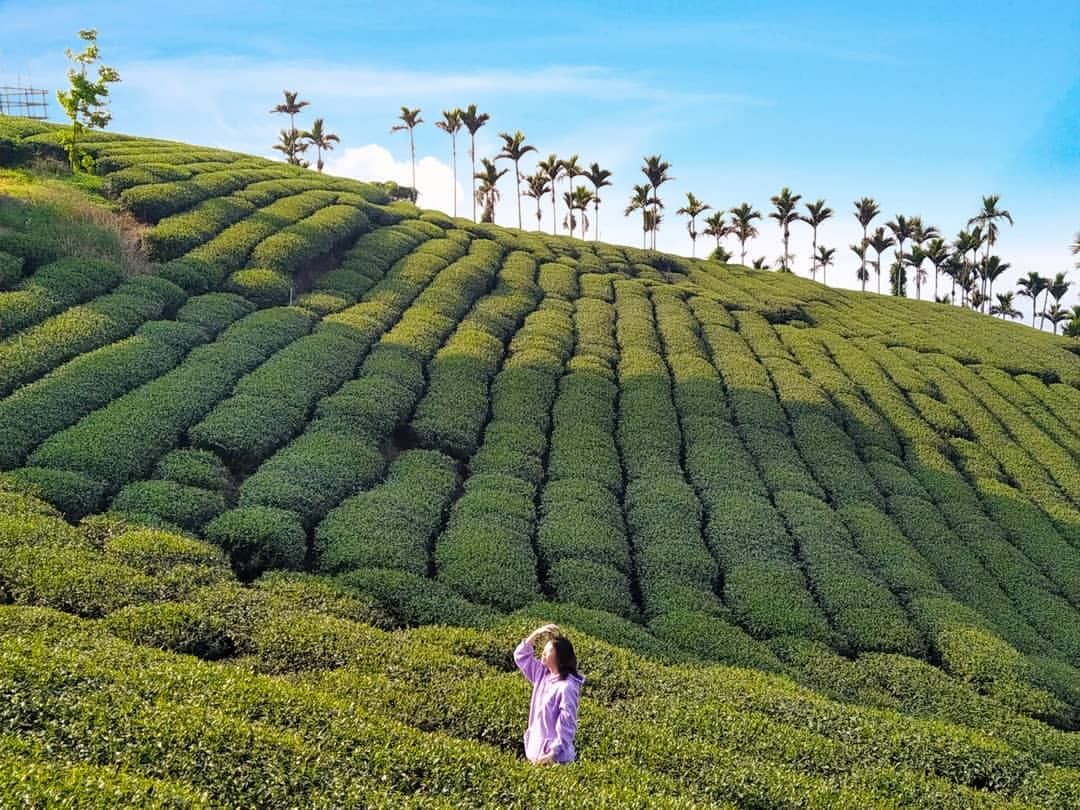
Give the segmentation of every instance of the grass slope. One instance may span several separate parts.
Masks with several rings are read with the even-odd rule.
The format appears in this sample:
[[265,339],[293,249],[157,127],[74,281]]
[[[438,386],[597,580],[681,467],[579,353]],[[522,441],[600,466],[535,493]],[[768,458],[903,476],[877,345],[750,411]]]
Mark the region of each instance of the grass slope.
[[[0,357],[0,466],[5,472],[0,532],[4,691],[14,697],[0,727],[1,796],[94,803],[530,805],[536,790],[560,789],[584,805],[881,806],[1073,806],[1078,803],[1076,729],[1080,724],[1080,368],[1076,343],[954,308],[829,289],[796,277],[453,220],[389,198],[392,191],[219,150],[112,135],[87,143],[98,173],[77,183],[42,177],[58,156],[52,127],[0,118],[0,162],[19,167],[0,177]],[[507,653],[528,623],[543,617],[575,627],[594,700],[583,713],[580,768],[535,774],[514,759],[525,696]],[[136,233],[153,265],[131,246]]]

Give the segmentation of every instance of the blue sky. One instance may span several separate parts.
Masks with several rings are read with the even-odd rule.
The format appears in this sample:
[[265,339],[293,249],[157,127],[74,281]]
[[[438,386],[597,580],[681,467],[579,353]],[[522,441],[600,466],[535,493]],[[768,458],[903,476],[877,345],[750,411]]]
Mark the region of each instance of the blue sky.
[[[884,4],[765,2],[742,8],[680,3],[411,3],[283,4],[185,2],[181,7],[109,2],[57,4],[0,1],[0,82],[23,78],[52,90],[64,83],[64,47],[78,47],[77,29],[96,26],[105,61],[118,68],[124,81],[113,90],[114,130],[267,154],[285,119],[267,114],[287,87],[313,103],[298,124],[320,115],[343,142],[327,162],[336,173],[407,180],[408,138],[389,131],[402,104],[422,108],[425,122],[416,132],[423,205],[451,207],[450,139],[433,125],[442,109],[474,103],[493,117],[478,139],[478,155],[498,152],[498,131],[521,129],[542,154],[577,155],[613,171],[615,184],[602,195],[600,231],[606,241],[640,244],[640,222],[622,215],[644,155],[658,153],[671,163],[674,180],[662,190],[669,211],[657,246],[689,255],[685,223],[673,214],[690,190],[716,209],[747,201],[766,214],[770,197],[786,184],[806,200],[824,198],[837,213],[822,229],[818,241],[839,249],[830,282],[854,287],[856,261],[847,246],[860,236],[851,201],[866,194],[875,197],[888,217],[918,214],[952,237],[978,209],[982,194],[1000,194],[1017,225],[1004,228],[997,251],[1014,266],[1007,280],[1033,269],[1048,275],[1074,267],[1067,247],[1080,225],[1080,2],[963,2]],[[778,256],[781,246],[774,222],[766,219],[749,255]],[[795,227],[792,248],[797,272],[807,274],[810,229]],[[466,145],[459,142],[459,212],[469,212]],[[497,222],[516,225],[512,183],[506,177]],[[550,227],[550,204],[544,206],[544,228]]]

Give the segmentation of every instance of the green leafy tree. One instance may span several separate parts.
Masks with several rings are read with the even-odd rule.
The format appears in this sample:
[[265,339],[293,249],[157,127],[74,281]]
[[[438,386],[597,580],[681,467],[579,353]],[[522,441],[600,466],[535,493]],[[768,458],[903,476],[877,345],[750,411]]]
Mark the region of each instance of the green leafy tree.
[[815,264],[819,266],[822,272],[822,283],[826,284],[826,275],[827,267],[833,265],[836,250],[832,248],[828,248],[824,246],[820,246],[815,257]]
[[883,253],[887,250],[895,245],[895,240],[890,236],[886,234],[884,227],[878,227],[875,231],[869,242],[869,246],[875,250],[875,271],[877,278],[877,293],[881,294],[881,262]]
[[1022,277],[1018,279],[1017,283],[1019,287],[1017,294],[1022,297],[1028,297],[1032,299],[1032,327],[1035,327],[1035,319],[1037,312],[1037,306],[1038,298],[1044,290],[1047,290],[1050,284],[1050,280],[1031,270],[1026,277]]
[[696,217],[712,207],[697,198],[692,192],[686,192],[687,201],[686,205],[678,209],[676,213],[681,215],[685,215],[689,217],[689,221],[687,225],[687,229],[692,242],[692,257],[696,257],[696,239],[698,235],[696,228]]
[[760,212],[755,210],[749,203],[743,202],[739,206],[729,209],[732,216],[731,230],[740,243],[740,264],[746,265],[746,242],[760,235],[754,224],[754,220],[759,220],[762,216]]
[[536,207],[537,229],[541,230],[541,222],[542,216],[540,203],[543,196],[551,191],[551,186],[547,175],[542,171],[538,169],[535,173],[526,177],[526,182],[525,195],[536,200]]
[[896,241],[895,256],[890,279],[891,294],[895,296],[906,296],[906,273],[904,255],[904,242],[912,238],[913,232],[911,221],[902,215],[897,215],[895,219],[886,223],[886,227],[890,230]]
[[84,155],[79,147],[79,138],[86,129],[104,129],[111,120],[111,113],[108,108],[109,85],[121,81],[118,70],[102,64],[97,64],[96,79],[91,80],[87,72],[101,58],[97,41],[98,33],[96,29],[79,30],[78,37],[88,44],[82,52],[76,53],[70,49],[65,49],[65,55],[75,65],[68,70],[69,89],[57,91],[57,99],[72,124],[70,131],[66,130],[61,134],[61,142],[67,152],[72,171],[77,172],[81,169],[89,171],[93,164],[89,155]]
[[405,131],[409,132],[412,173],[412,202],[417,202],[418,192],[416,181],[416,168],[414,134],[415,127],[424,121],[419,117],[421,108],[411,109],[402,105],[399,118],[403,123],[392,127],[391,132]]
[[467,108],[461,111],[461,121],[470,134],[470,155],[472,175],[472,188],[471,197],[473,201],[473,220],[476,221],[476,204],[479,199],[476,186],[476,180],[480,178],[476,170],[475,134],[490,120],[490,115],[486,113],[479,113],[475,104],[470,104]]
[[[583,174],[584,170],[579,163],[579,156],[575,154],[560,160],[560,177],[565,179],[571,188],[567,191],[572,191],[574,179]],[[553,183],[553,188],[557,190],[557,186]]]
[[340,143],[339,135],[324,131],[324,119],[316,118],[313,123],[311,130],[303,132],[302,136],[308,145],[317,147],[317,170],[322,173],[324,166],[322,155],[323,150],[331,151],[336,143]]
[[1059,303],[1055,303],[1041,313],[1044,318],[1051,321],[1053,328],[1053,334],[1057,334],[1059,324],[1071,320],[1072,316],[1072,312],[1062,307]]
[[496,155],[496,159],[507,159],[513,161],[515,173],[515,191],[518,213],[518,228],[522,229],[521,184],[522,177],[519,166],[520,160],[525,154],[537,151],[534,146],[525,143],[525,134],[518,130],[512,134],[505,132],[499,133],[499,137],[503,139],[503,149]]
[[[811,274],[812,278],[816,278],[816,273],[818,257],[817,244],[817,231],[821,224],[833,215],[833,211],[826,206],[823,198],[811,203],[806,203],[807,214],[800,217],[802,221],[810,225],[812,229],[812,245]],[[823,284],[824,282],[824,271],[823,273]]]
[[659,210],[662,206],[659,196],[660,186],[673,179],[668,173],[671,167],[669,163],[662,160],[661,155],[652,155],[644,158],[645,163],[641,170],[648,180],[653,192],[653,216],[651,222],[652,235],[651,246],[654,250],[656,246],[656,236],[661,220]]
[[640,210],[642,213],[642,219],[643,249],[646,249],[646,236],[649,231],[649,210],[653,203],[652,188],[651,184],[634,185],[634,192],[628,205],[624,211],[624,216],[629,216],[636,211]]
[[982,210],[968,221],[969,226],[977,223],[986,235],[986,249],[985,258],[989,256],[996,242],[999,233],[997,224],[997,220],[1004,220],[1013,226],[1013,219],[1009,211],[999,209],[1000,195],[991,195],[982,197]]
[[282,152],[289,164],[304,167],[310,165],[300,157],[309,148],[309,142],[303,139],[303,133],[294,129],[286,130],[282,129],[279,134],[279,142],[273,145],[273,149]]
[[801,199],[801,195],[793,194],[788,187],[783,187],[780,193],[770,198],[770,202],[776,208],[775,212],[770,212],[768,216],[776,220],[781,230],[783,245],[783,252],[779,269],[784,272],[791,272],[790,267],[791,256],[789,248],[790,225],[800,219],[796,206]]
[[550,186],[550,190],[552,197],[553,235],[557,233],[557,201],[556,197],[558,180],[563,176],[563,163],[554,153],[550,153],[547,159],[538,161],[537,166],[537,173],[545,176]]
[[[863,232],[862,245],[869,245],[868,229],[870,224],[880,213],[880,209],[874,199],[869,197],[865,197],[854,202],[855,212],[855,216],[862,228]],[[866,268],[865,248],[863,252],[860,280],[864,275],[868,280],[869,274]],[[862,289],[865,291],[865,281]]]
[[916,296],[917,300],[921,300],[921,291],[922,285],[927,279],[927,274],[924,268],[924,263],[927,257],[925,252],[920,244],[916,243],[912,247],[910,254],[905,254],[906,265],[912,269],[916,287]]
[[724,211],[716,211],[704,220],[705,226],[702,231],[706,236],[710,236],[716,238],[716,248],[721,248],[721,239],[726,236],[731,232]]
[[611,186],[612,184],[609,179],[612,175],[611,171],[601,168],[598,163],[594,162],[590,164],[588,170],[583,174],[594,187],[593,197],[594,213],[594,240],[599,240],[599,216],[598,211],[601,200],[599,195],[601,188]]
[[[573,236],[576,224],[580,222],[582,230],[582,238],[584,239],[589,226],[587,215],[587,207],[593,200],[593,193],[585,185],[579,185],[570,192],[564,192],[564,202],[569,210],[563,225],[569,228],[571,237]],[[575,211],[580,212],[581,216],[579,221],[575,215]]]
[[861,292],[866,292],[866,284],[869,279],[869,272],[867,266],[866,254],[868,246],[868,242],[864,241],[860,243],[849,245],[849,249],[853,252],[860,261],[860,265],[856,272],[857,278],[861,282]]
[[457,187],[456,144],[456,135],[463,125],[462,118],[462,111],[457,108],[443,111],[443,120],[436,122],[435,126],[450,135],[452,146],[452,206],[453,216],[457,218]]
[[942,269],[949,258],[950,252],[944,239],[939,236],[931,239],[925,249],[926,258],[931,262],[934,267],[934,299],[937,300],[939,293],[939,276]]
[[990,313],[1004,318],[1015,319],[1022,317],[1022,313],[1015,307],[1014,292],[1010,291],[1003,293],[997,293],[997,303],[991,306]]
[[993,296],[993,285],[995,281],[1010,269],[1011,265],[995,255],[991,255],[984,258],[980,264],[979,274],[981,280],[987,284],[986,294],[989,298]]
[[475,175],[475,179],[481,181],[476,193],[476,200],[484,206],[481,222],[494,223],[494,207],[500,198],[500,194],[497,187],[498,180],[507,173],[509,169],[499,170],[491,160],[483,158],[481,162],[484,169]]
[[733,254],[722,245],[718,245],[710,254],[709,259],[724,264],[729,263],[733,255]]

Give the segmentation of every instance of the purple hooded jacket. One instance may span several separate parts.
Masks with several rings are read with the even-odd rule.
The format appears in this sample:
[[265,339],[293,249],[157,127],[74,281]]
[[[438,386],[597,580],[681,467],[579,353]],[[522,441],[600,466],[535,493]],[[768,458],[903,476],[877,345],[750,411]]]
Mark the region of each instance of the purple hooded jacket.
[[563,681],[558,674],[551,674],[543,664],[533,656],[532,646],[523,640],[514,651],[515,663],[533,687],[530,705],[528,726],[524,738],[526,756],[532,762],[549,753],[553,754],[556,763],[571,763],[577,757],[573,742],[577,726],[578,705],[583,677],[570,675]]

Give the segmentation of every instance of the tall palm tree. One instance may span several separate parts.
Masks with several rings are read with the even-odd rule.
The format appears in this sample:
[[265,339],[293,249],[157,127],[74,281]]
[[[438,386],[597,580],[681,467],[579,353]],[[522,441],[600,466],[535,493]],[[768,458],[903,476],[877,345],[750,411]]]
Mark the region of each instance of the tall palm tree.
[[895,296],[906,296],[906,273],[903,254],[904,242],[912,237],[913,232],[910,220],[902,215],[897,215],[895,219],[886,223],[886,227],[891,231],[896,241],[895,259],[891,281],[891,294]]
[[1058,303],[1055,303],[1041,313],[1043,317],[1051,320],[1053,327],[1053,334],[1057,334],[1058,325],[1063,322],[1071,320],[1072,316],[1071,311],[1064,308]]
[[1018,279],[1017,283],[1020,288],[1016,293],[1022,297],[1028,297],[1032,299],[1032,326],[1034,329],[1038,297],[1043,291],[1048,289],[1050,280],[1031,270],[1026,277],[1022,277]]
[[993,297],[993,282],[1011,268],[1011,264],[1001,261],[1000,257],[992,255],[984,258],[980,264],[980,279],[988,284],[986,294],[988,299]]
[[[813,234],[811,261],[811,278],[816,278],[817,261],[818,257],[817,244],[817,231],[819,226],[833,215],[833,211],[825,205],[825,200],[819,199],[812,203],[806,203],[807,214],[799,217],[804,222],[811,226]],[[824,282],[824,271],[823,273],[823,284]]]
[[820,265],[823,275],[823,284],[825,283],[825,279],[827,267],[833,265],[836,249],[826,248],[823,244],[818,250],[815,259],[815,263]]
[[298,92],[283,90],[285,103],[276,105],[270,112],[273,114],[288,114],[290,117],[290,130],[295,131],[295,114],[299,112],[305,107],[310,105],[309,101],[297,99]]
[[494,223],[494,206],[501,196],[497,188],[497,181],[509,171],[509,169],[499,170],[491,160],[483,157],[482,162],[483,170],[475,175],[475,179],[480,181],[480,185],[476,192],[476,200],[484,206],[481,222]]
[[1000,199],[1000,195],[991,195],[982,197],[982,208],[978,214],[967,221],[968,226],[978,223],[986,234],[986,250],[985,257],[989,257],[998,236],[998,227],[995,221],[1002,219],[1013,225],[1013,220],[1009,211],[997,209]]
[[704,220],[705,226],[702,232],[707,236],[715,237],[717,249],[721,247],[720,240],[730,233],[729,225],[727,224],[724,211],[716,211]]
[[655,249],[656,243],[656,233],[660,223],[659,208],[662,207],[658,193],[661,185],[673,179],[668,173],[671,166],[658,155],[643,157],[645,163],[641,170],[648,180],[653,192],[652,248]]
[[302,137],[306,140],[309,145],[317,147],[317,170],[322,173],[324,165],[322,158],[322,151],[325,150],[329,151],[333,149],[335,143],[340,143],[340,138],[334,133],[325,132],[324,127],[324,120],[321,118],[316,118],[313,123],[311,130],[302,133]]
[[878,227],[875,231],[869,242],[869,246],[873,248],[876,254],[875,263],[875,271],[877,278],[877,291],[880,295],[881,289],[881,263],[882,255],[886,250],[895,245],[895,240],[890,236],[886,235],[884,227]]
[[789,233],[790,225],[799,219],[799,215],[796,210],[796,206],[802,195],[795,194],[793,195],[788,187],[783,187],[780,193],[770,198],[771,202],[777,210],[768,214],[769,218],[776,219],[782,232],[783,246],[783,254],[780,269],[785,272],[790,272],[789,262],[791,258],[789,250]]
[[927,278],[927,274],[923,267],[924,262],[927,256],[921,245],[916,242],[912,245],[912,249],[910,253],[906,255],[905,260],[909,266],[913,269],[916,286],[917,300],[921,300],[921,288],[922,284]]
[[450,135],[452,143],[452,168],[453,178],[452,182],[453,216],[457,218],[457,191],[456,187],[457,181],[456,152],[456,135],[463,125],[461,108],[456,108],[452,110],[446,110],[442,112],[443,120],[436,122],[435,126]]
[[1007,292],[997,294],[997,304],[992,306],[990,310],[990,315],[997,315],[1003,318],[1016,319],[1022,317],[1022,313],[1014,307],[1014,294],[1011,290]]
[[[863,235],[862,244],[865,245],[869,244],[868,228],[873,219],[880,213],[880,209],[875,200],[869,197],[864,197],[853,203],[855,210],[855,216],[863,230]],[[865,263],[865,254],[863,258],[862,272],[860,278],[864,275],[868,278],[869,274],[866,270]]]
[[1066,272],[1058,272],[1049,284],[1047,288],[1048,297],[1052,297],[1057,304],[1060,304],[1062,299],[1067,293],[1072,284],[1072,282],[1066,280]]
[[557,233],[556,193],[557,189],[557,182],[563,174],[563,162],[552,152],[546,160],[537,161],[537,173],[541,173],[545,175],[551,187],[553,223],[553,235]]
[[601,169],[598,163],[595,162],[590,165],[588,170],[583,174],[590,182],[594,188],[593,198],[594,210],[594,240],[599,240],[599,229],[598,208],[601,201],[599,194],[601,188],[611,186],[612,184],[609,179],[612,174],[611,170]]
[[686,205],[677,210],[677,214],[689,216],[688,230],[692,243],[692,257],[696,257],[696,240],[698,233],[696,229],[696,217],[707,210],[711,210],[711,207],[695,197],[693,193],[687,192],[687,201]]
[[866,283],[869,279],[869,272],[866,265],[866,252],[869,245],[868,240],[861,243],[853,244],[849,245],[849,249],[860,259],[860,265],[857,271],[857,278],[861,283],[861,291],[865,293],[866,287]]
[[476,204],[478,200],[476,185],[477,174],[476,169],[475,135],[490,119],[490,115],[486,113],[478,113],[476,104],[470,104],[466,109],[461,111],[461,121],[470,134],[470,155],[472,171],[472,190],[471,197],[473,201],[473,220],[476,221]]
[[587,211],[588,206],[593,200],[593,192],[583,185],[578,185],[570,192],[564,193],[564,200],[568,209],[567,219],[572,237],[575,225],[574,211],[580,211],[581,215],[582,239],[584,239],[589,226]]
[[642,210],[642,221],[643,249],[646,249],[646,235],[649,230],[649,223],[648,219],[649,207],[653,204],[652,188],[649,183],[634,186],[634,193],[628,205],[624,211],[624,216],[630,216],[634,211]]
[[548,177],[541,171],[539,170],[533,174],[526,177],[526,184],[525,195],[535,199],[537,208],[536,212],[537,224],[537,229],[541,230],[541,221],[542,217],[540,203],[543,196],[551,191],[551,186]]
[[561,174],[562,178],[566,179],[570,187],[568,190],[572,192],[574,179],[582,174],[584,170],[579,163],[579,157],[576,153],[567,158],[560,160]]
[[739,206],[731,208],[732,221],[731,228],[732,232],[740,242],[741,253],[740,258],[740,264],[745,265],[746,251],[746,242],[758,236],[758,231],[753,224],[754,219],[761,219],[761,213],[753,209],[749,203],[743,202]]
[[504,142],[502,151],[496,155],[496,159],[508,159],[513,162],[515,171],[515,191],[517,203],[519,223],[517,228],[522,229],[522,217],[520,183],[522,178],[519,166],[520,159],[527,153],[536,151],[535,147],[525,143],[525,135],[518,129],[515,133],[500,132],[499,136]]
[[412,171],[412,199],[415,204],[418,196],[418,190],[416,184],[416,172],[414,128],[424,121],[419,116],[421,108],[411,109],[402,105],[399,118],[403,123],[392,127],[391,132],[403,131],[407,130],[409,134]]
[[930,260],[934,267],[934,299],[938,300],[938,287],[939,275],[943,266],[948,260],[950,253],[944,239],[939,236],[931,239],[925,249],[926,258]]
[[279,142],[274,144],[272,148],[283,153],[288,163],[292,165],[305,166],[309,165],[298,157],[307,150],[309,143],[303,140],[302,133],[294,129],[288,130],[281,129],[279,136]]

